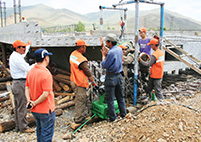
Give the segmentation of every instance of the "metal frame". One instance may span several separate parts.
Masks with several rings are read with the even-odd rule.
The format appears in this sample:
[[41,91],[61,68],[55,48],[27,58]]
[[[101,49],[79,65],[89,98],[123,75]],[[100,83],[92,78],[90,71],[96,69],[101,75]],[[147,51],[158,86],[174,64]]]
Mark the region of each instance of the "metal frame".
[[129,4],[136,3],[135,14],[135,56],[134,73],[134,83],[133,100],[133,105],[136,106],[137,102],[137,81],[136,81],[138,78],[138,57],[139,45],[138,41],[139,37],[139,5],[140,1],[142,3],[153,4],[160,5],[161,7],[161,12],[160,10],[161,15],[160,20],[160,50],[162,46],[163,29],[164,21],[164,5],[165,3],[149,1],[147,0],[134,0],[130,1],[123,2],[116,4],[112,5],[115,9],[118,6],[125,5]]
[[[126,11],[129,9],[125,8],[121,8],[111,7],[99,6],[99,8],[101,11],[101,13],[103,9],[114,10],[123,10],[124,12],[124,16],[125,26],[125,28],[127,24],[126,20],[127,20],[126,16],[127,17]],[[103,20],[102,12],[100,18],[102,18]],[[102,28],[101,29],[102,31]],[[126,31],[126,28],[125,29]]]

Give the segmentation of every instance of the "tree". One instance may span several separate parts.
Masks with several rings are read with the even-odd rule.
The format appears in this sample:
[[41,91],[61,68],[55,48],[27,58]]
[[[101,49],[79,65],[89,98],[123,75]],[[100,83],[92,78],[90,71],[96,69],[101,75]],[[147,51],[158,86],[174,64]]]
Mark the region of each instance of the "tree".
[[85,28],[84,24],[80,21],[79,21],[77,26],[76,26],[75,30],[78,32],[86,31]]

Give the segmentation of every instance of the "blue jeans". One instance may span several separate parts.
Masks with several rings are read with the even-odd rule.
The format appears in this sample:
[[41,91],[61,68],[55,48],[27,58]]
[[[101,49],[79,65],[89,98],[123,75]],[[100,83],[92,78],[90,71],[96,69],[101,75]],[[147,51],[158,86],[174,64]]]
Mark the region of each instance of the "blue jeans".
[[124,97],[123,92],[123,78],[121,74],[114,75],[112,74],[110,75],[106,75],[105,82],[104,86],[105,84],[106,97],[108,108],[108,112],[110,120],[110,121],[114,121],[117,117],[116,113],[115,112],[114,100],[116,96],[120,112],[122,118],[125,117],[126,113],[126,109]]
[[38,113],[32,112],[33,115],[35,119],[36,126],[38,127],[36,129],[37,133],[37,142],[52,142],[52,138],[54,133],[55,115],[55,111],[52,112],[52,114],[50,110],[49,114]]

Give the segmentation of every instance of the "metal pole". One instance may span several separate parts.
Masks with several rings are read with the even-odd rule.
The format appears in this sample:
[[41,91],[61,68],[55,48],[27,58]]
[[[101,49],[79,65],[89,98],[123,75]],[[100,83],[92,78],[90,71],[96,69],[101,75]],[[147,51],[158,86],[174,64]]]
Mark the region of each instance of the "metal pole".
[[2,4],[3,4],[0,0],[0,11],[1,15],[0,13],[1,17],[1,27],[3,27],[3,9]]
[[104,10],[100,9],[100,30],[103,30],[103,11]]
[[18,0],[18,4],[19,12],[19,21],[21,22],[22,21],[21,12],[21,0]]
[[128,10],[124,10],[124,16],[125,26],[124,24],[125,30],[124,28],[126,34],[127,26],[127,15],[126,11]]
[[133,105],[136,106],[137,100],[137,88],[138,72],[138,57],[139,45],[138,40],[139,32],[138,28],[139,30],[139,0],[134,0],[136,1],[135,16],[135,55],[134,70],[134,83],[133,98]]
[[159,47],[161,50],[162,46],[162,42],[163,34],[163,30],[164,26],[163,28],[164,24],[164,4],[161,4],[161,10],[160,15],[161,13],[160,17],[161,15],[160,22],[160,45]]
[[14,8],[14,23],[16,24],[17,23],[16,20],[16,1],[14,0],[13,1],[14,6],[13,4]]
[[4,3],[4,26],[6,26],[6,2],[2,2]]

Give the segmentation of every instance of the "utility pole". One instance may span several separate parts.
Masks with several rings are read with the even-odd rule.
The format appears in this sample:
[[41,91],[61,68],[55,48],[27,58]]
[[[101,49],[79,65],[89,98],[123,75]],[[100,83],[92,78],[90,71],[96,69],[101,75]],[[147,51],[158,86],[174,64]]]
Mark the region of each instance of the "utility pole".
[[16,24],[17,23],[16,14],[16,2],[17,1],[13,0],[14,12],[14,23]]
[[21,0],[18,0],[18,4],[19,12],[19,21],[21,22],[22,21],[21,10]]
[[1,27],[3,27],[3,20],[2,9],[2,5],[0,0],[0,6],[1,18]]
[[4,26],[6,26],[6,4],[7,3],[3,2],[4,6]]

